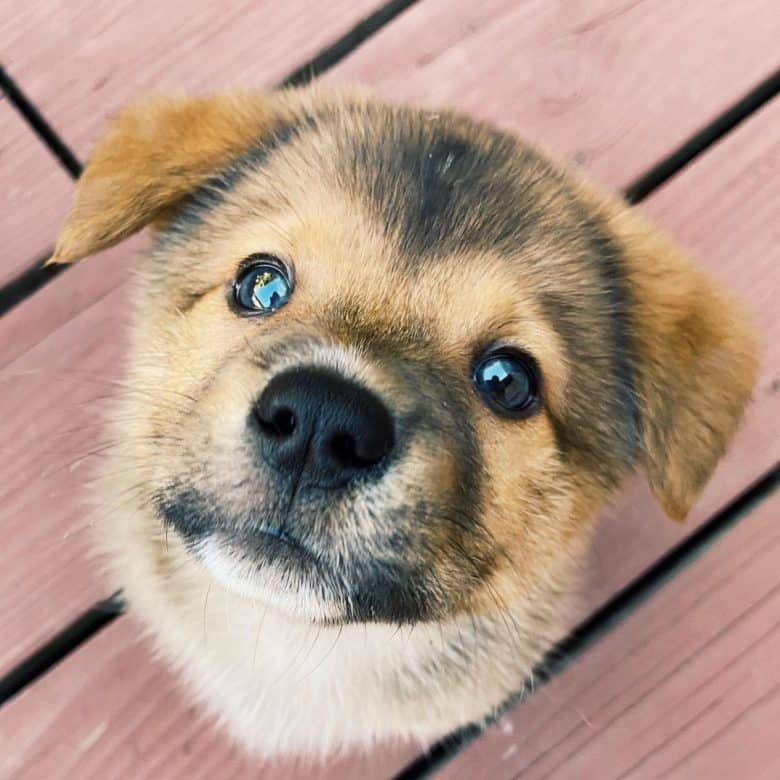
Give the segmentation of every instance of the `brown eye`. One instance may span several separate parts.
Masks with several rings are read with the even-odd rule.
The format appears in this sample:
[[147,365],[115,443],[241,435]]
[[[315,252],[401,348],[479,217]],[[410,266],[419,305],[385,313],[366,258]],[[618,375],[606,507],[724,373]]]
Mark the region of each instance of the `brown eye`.
[[269,314],[284,306],[290,299],[293,288],[291,276],[285,265],[279,260],[269,255],[257,255],[245,262],[245,266],[234,283],[234,298],[237,305],[248,313]]
[[531,356],[517,350],[509,349],[499,349],[482,356],[476,364],[473,373],[473,380],[476,388],[487,405],[494,411],[501,415],[515,417],[525,417],[537,410],[540,404],[540,386],[538,366]]

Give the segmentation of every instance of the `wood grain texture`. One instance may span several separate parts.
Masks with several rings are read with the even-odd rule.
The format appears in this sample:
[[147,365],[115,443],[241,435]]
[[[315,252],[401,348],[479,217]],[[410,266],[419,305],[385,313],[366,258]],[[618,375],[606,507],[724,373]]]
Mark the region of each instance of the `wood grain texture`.
[[53,244],[53,240],[69,204],[72,182],[66,170],[32,132],[24,120],[10,104],[0,96],[0,288],[16,275],[44,256]]
[[97,576],[89,554],[92,513],[86,504],[86,488],[92,477],[90,467],[101,459],[106,443],[99,430],[105,403],[116,391],[116,381],[120,378],[127,309],[126,288],[119,288],[43,341],[39,346],[0,370],[0,395],[2,402],[0,421],[0,526],[4,530],[0,555],[0,677],[94,602],[108,595],[107,586]]
[[[0,5],[0,36],[3,65],[60,136],[82,160],[86,158],[98,132],[109,115],[137,94],[147,91],[202,91],[233,86],[270,87],[350,30],[382,3],[378,0],[337,0],[327,3],[262,1],[215,4],[206,0],[179,2],[140,0],[107,3],[100,0],[31,0],[4,0]],[[28,128],[12,115],[11,107],[0,102],[0,207],[0,242],[0,282],[50,250],[69,202],[74,184]]]
[[130,239],[120,247],[102,252],[85,262],[72,267],[54,280],[45,285],[0,318],[0,369],[22,356],[64,326],[129,282],[139,254],[146,248],[149,235],[145,232]]
[[727,535],[596,646],[442,770],[439,777],[454,780],[480,777],[532,780],[570,780],[574,778],[637,780],[660,778],[731,780],[780,777],[780,752],[777,745],[777,726],[780,710],[780,492],[775,492]]
[[389,747],[372,755],[348,755],[320,766],[278,762],[268,763],[245,756],[192,703],[175,684],[167,669],[152,655],[137,624],[127,616],[110,625],[0,712],[0,778],[7,780],[117,780],[149,778],[187,778],[191,780],[232,780],[270,778],[277,780],[367,780],[390,777],[413,756],[416,748],[409,744]]
[[234,87],[269,87],[318,54],[382,4],[379,0],[333,0],[327,3],[240,0],[216,5],[208,0],[188,0],[184,2],[160,2],[156,0],[121,0],[109,3],[96,0],[12,2],[13,11],[2,20],[3,57],[8,70],[76,153],[85,158],[107,116],[142,91],[204,91]]
[[680,4],[672,0],[522,0],[493,0],[481,3],[446,0],[425,0],[381,32],[371,42],[327,74],[328,81],[369,83],[383,96],[437,105],[448,104],[516,131],[587,167],[590,174],[613,188],[626,186],[780,66],[777,44],[780,34],[780,20],[776,0],[707,0]]

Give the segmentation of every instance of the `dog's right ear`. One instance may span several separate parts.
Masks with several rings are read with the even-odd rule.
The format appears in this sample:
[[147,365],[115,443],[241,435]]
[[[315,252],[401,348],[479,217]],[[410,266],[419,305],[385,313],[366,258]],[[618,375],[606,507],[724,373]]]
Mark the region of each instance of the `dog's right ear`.
[[193,98],[145,97],[126,107],[112,121],[95,148],[78,183],[74,203],[61,230],[54,253],[47,263],[69,263],[115,244],[149,224],[173,212],[178,201],[193,189],[272,132],[288,111],[275,95],[261,93],[245,93]]

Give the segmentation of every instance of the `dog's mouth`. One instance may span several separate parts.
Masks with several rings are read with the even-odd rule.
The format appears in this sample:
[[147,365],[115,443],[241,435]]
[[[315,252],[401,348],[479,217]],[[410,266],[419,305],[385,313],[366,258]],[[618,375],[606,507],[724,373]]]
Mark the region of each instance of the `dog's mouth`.
[[268,513],[266,517],[240,520],[225,515],[213,501],[192,491],[174,491],[158,498],[157,504],[162,522],[177,534],[190,556],[201,565],[217,583],[237,595],[263,602],[311,619],[332,619],[338,611],[335,605],[342,603],[340,580],[315,546]]
[[279,566],[293,570],[321,569],[323,565],[320,556],[308,545],[304,543],[282,526],[270,525],[251,530],[251,534],[242,533],[234,534],[214,533],[211,537],[228,550],[236,558],[249,564],[254,563],[258,569],[271,566]]
[[223,587],[239,596],[260,601],[285,612],[314,620],[334,620],[340,613],[340,599],[334,586],[334,578],[325,562],[307,546],[280,527],[271,526],[254,532],[250,536],[219,532],[211,533],[188,545],[191,552],[213,579]]
[[274,549],[279,546],[277,542],[281,545],[294,551],[305,555],[314,556],[310,549],[307,547],[287,530],[281,526],[270,525],[256,530],[257,539],[266,545],[270,545]]
[[[330,625],[359,622],[413,623],[436,618],[459,607],[471,587],[485,573],[476,567],[484,558],[475,556],[457,557],[447,548],[447,564],[424,557],[431,549],[424,532],[435,524],[423,520],[434,515],[428,510],[414,514],[414,507],[400,507],[383,519],[391,533],[362,536],[348,528],[335,529],[328,508],[319,504],[307,508],[305,517],[287,514],[282,507],[265,506],[239,512],[232,511],[213,495],[179,487],[158,495],[157,506],[161,521],[175,533],[193,562],[223,589],[299,620]],[[445,573],[456,566],[466,574],[455,581]],[[404,524],[410,515],[419,519],[414,525]]]

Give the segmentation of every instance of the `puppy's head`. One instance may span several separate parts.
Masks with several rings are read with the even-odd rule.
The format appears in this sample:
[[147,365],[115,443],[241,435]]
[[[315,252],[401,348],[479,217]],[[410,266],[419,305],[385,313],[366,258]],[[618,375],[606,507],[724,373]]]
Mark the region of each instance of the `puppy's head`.
[[[118,116],[88,164],[53,259],[69,263],[153,223],[155,243],[144,267],[122,434],[132,502],[155,536],[170,579],[189,566],[200,567],[228,589],[310,622],[416,622],[489,611],[523,596],[554,611],[572,561],[581,554],[593,513],[630,469],[641,464],[662,507],[674,518],[683,518],[725,449],[748,396],[754,375],[753,340],[733,305],[662,237],[621,204],[602,197],[518,140],[460,116],[383,105],[361,97],[292,92],[207,99],[141,101]],[[177,552],[164,554],[164,528],[181,541]]]

